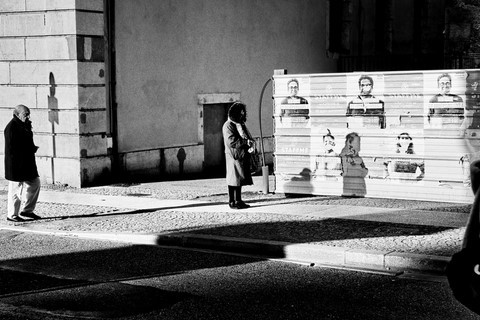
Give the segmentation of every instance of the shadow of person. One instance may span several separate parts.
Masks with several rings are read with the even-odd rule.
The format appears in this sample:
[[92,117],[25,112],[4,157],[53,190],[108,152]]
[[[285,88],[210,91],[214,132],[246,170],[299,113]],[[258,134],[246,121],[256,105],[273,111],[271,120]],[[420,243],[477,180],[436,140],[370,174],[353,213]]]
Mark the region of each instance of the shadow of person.
[[291,179],[293,181],[310,181],[311,179],[311,170],[307,168],[304,168],[299,174],[299,176],[296,176]]
[[184,172],[184,163],[186,159],[186,153],[183,147],[178,150],[177,157],[177,158],[179,162],[179,173],[181,176]]
[[[55,78],[53,73],[50,73],[49,78],[50,91],[50,95],[48,97],[48,115],[49,121],[52,125],[52,130],[54,130],[54,123],[59,124],[58,111],[58,100],[55,96],[56,92],[56,87]],[[51,132],[54,133],[54,131]]]
[[343,192],[342,196],[353,197],[362,197],[367,194],[366,187],[365,178],[368,174],[368,170],[365,166],[363,159],[359,156],[360,148],[360,136],[355,132],[351,132],[346,137],[345,145],[340,154],[342,168],[343,186]]
[[[59,125],[58,108],[58,100],[55,96],[56,92],[56,86],[54,74],[50,71],[49,78],[49,83],[50,87],[49,89],[50,93],[48,96],[48,119],[51,124],[52,146],[52,157],[55,158],[56,154],[55,124]],[[52,176],[51,178],[53,183],[55,183],[55,174],[54,161],[51,161],[51,168]]]
[[286,197],[300,197],[311,196],[313,192],[313,186],[311,182],[312,177],[312,173],[311,169],[307,168],[303,168],[299,174],[292,177],[290,181],[285,184],[284,189],[284,193]]

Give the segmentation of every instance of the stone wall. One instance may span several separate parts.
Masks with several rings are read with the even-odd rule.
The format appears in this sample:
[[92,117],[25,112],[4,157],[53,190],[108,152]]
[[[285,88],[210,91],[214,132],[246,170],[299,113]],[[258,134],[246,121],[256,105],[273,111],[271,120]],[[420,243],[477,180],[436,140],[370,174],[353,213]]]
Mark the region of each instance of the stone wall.
[[[78,187],[102,180],[110,175],[111,160],[109,156],[109,139],[105,84],[103,0],[76,1],[72,0],[3,0],[0,4],[0,92],[0,131],[11,120],[13,108],[19,104],[26,104],[31,110],[31,119],[33,123],[34,139],[39,148],[37,162],[41,179],[45,183],[60,183]],[[0,174],[4,172],[3,161],[4,139],[0,139]]]

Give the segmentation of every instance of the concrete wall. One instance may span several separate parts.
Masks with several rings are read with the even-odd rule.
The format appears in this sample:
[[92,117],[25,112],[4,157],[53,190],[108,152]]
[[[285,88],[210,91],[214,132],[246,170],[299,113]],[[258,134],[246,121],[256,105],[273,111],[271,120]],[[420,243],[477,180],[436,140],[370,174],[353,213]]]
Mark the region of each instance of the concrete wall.
[[[0,129],[1,131],[12,117],[12,110],[18,104],[26,104],[31,110],[31,119],[33,123],[34,139],[39,148],[37,155],[37,162],[42,181],[48,183],[59,183],[80,186],[91,183],[109,175],[111,161],[108,154],[105,81],[104,49],[103,40],[103,0],[76,1],[72,0],[5,0],[0,3],[0,94]],[[1,171],[3,176],[3,161],[4,139],[0,139]]]
[[[135,169],[157,174],[165,164],[165,172],[173,172],[178,165],[175,151],[183,146],[188,156],[184,164],[187,171],[201,169],[203,158],[201,146],[202,138],[201,96],[211,94],[237,96],[247,104],[249,128],[254,136],[259,136],[259,100],[262,86],[272,76],[275,69],[286,69],[290,72],[334,72],[336,61],[325,56],[325,13],[326,1],[304,0],[297,1],[285,0],[169,0],[165,1],[145,0],[123,0],[115,2],[115,35],[118,118],[118,145],[122,165],[130,172]],[[273,133],[272,106],[272,88],[270,84],[264,95],[262,110],[263,135],[271,138]],[[161,158],[162,152],[167,158],[164,162]],[[170,148],[173,159],[168,158]],[[273,144],[267,142],[267,148]]]
[[[122,172],[129,176],[140,174],[160,177],[165,174],[200,172],[204,166],[201,95],[232,93],[248,104],[249,126],[254,136],[259,137],[258,102],[262,85],[272,76],[275,69],[287,69],[289,73],[308,72],[334,72],[336,61],[325,56],[325,14],[326,0],[268,0],[264,1],[230,0],[182,0],[178,1],[125,0],[114,2],[116,85],[118,141],[118,163]],[[107,110],[104,32],[103,0],[3,0],[0,6],[0,131],[11,118],[14,106],[21,103],[31,108],[35,142],[40,146],[37,159],[42,181],[49,183],[61,183],[80,187],[112,179],[112,140],[109,126],[111,113]],[[272,88],[268,86],[264,97],[261,118],[268,162],[272,161],[271,153],[273,149]],[[0,142],[0,169],[3,175],[3,138]],[[180,168],[180,155],[184,152],[189,155]]]

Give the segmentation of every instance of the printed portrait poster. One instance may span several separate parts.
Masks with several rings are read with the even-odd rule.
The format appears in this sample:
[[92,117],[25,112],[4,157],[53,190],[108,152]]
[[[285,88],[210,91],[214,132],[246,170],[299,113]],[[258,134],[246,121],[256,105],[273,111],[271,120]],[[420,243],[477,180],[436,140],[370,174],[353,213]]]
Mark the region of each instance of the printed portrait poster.
[[321,181],[325,180],[334,181],[338,181],[342,174],[342,168],[340,154],[345,135],[344,131],[326,128],[323,132],[319,132],[310,138],[312,144],[311,149],[314,153],[311,164],[311,168],[313,179]]
[[349,129],[356,130],[367,128],[380,129],[386,129],[386,124],[384,90],[384,78],[383,74],[355,74],[347,75],[347,100],[346,110],[347,124]]
[[[480,130],[480,70],[468,70],[466,78],[466,91],[465,89],[466,101],[465,105],[466,111],[466,129],[476,130]],[[478,133],[475,135],[478,136]]]
[[286,77],[279,78],[275,80],[275,115],[278,117],[277,126],[282,127],[300,128],[304,127],[308,127],[310,116],[310,77],[297,77],[293,76],[290,78]]
[[479,139],[480,135],[480,70],[466,70],[465,106],[464,135],[463,134],[464,152],[460,158],[459,163],[462,167],[463,179],[464,186],[470,187],[470,164],[474,161],[480,160],[480,143]]
[[[449,71],[424,72],[425,124],[425,144],[427,176],[428,180],[438,181],[440,186],[452,187],[458,184],[469,185],[469,167],[470,161],[475,152],[472,143],[476,144],[475,129],[469,129],[472,125],[472,110],[467,110],[467,72],[458,70],[447,70]],[[438,166],[438,159],[451,158],[448,169]],[[473,137],[468,136],[473,132]]]
[[389,129],[399,129],[407,131],[417,129],[423,130],[424,124],[424,100],[423,95],[424,91],[423,78],[423,72],[410,72],[406,73],[385,74],[385,108],[387,127]]
[[383,157],[382,162],[384,170],[383,179],[387,179],[388,181],[400,183],[414,183],[422,181],[425,176],[424,145],[424,140],[420,130],[411,130],[409,131],[395,131],[394,137],[389,137],[389,147],[385,157]]
[[312,134],[319,134],[324,135],[327,129],[346,129],[346,112],[345,107],[347,104],[347,95],[346,74],[329,74],[324,76],[311,77],[311,95],[309,100],[310,108]]
[[338,190],[343,196],[365,196],[367,192],[366,179],[369,171],[365,163],[361,153],[361,149],[362,139],[360,134],[346,129],[327,129],[322,136],[316,135],[312,137],[312,149],[316,154],[313,160],[311,169],[312,173],[312,180],[317,186],[324,187],[328,185],[328,188]]
[[465,103],[466,99],[465,95],[466,87],[466,72],[440,72],[424,73],[424,111],[425,115],[424,120],[425,129],[434,129],[445,130],[459,134],[463,133],[467,126],[467,122],[465,118]]

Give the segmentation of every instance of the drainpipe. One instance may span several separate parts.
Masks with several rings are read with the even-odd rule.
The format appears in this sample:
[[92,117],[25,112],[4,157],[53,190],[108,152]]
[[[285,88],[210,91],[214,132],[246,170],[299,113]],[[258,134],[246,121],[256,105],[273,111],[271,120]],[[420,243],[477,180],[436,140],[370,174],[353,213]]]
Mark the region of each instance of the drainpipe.
[[270,77],[265,83],[261,91],[259,103],[259,119],[260,137],[260,141],[261,151],[263,163],[262,169],[263,185],[263,190],[262,190],[264,194],[268,194],[269,192],[269,170],[267,165],[266,164],[265,156],[263,139],[262,126],[262,111],[261,107],[262,105],[263,95],[267,85],[273,80]]
[[117,113],[116,90],[116,74],[114,37],[115,11],[115,0],[104,0],[104,32],[105,54],[105,76],[107,113],[107,137],[109,153],[111,160],[111,179],[114,180],[120,176],[120,171],[118,155],[118,146],[117,137],[118,133],[117,128]]

